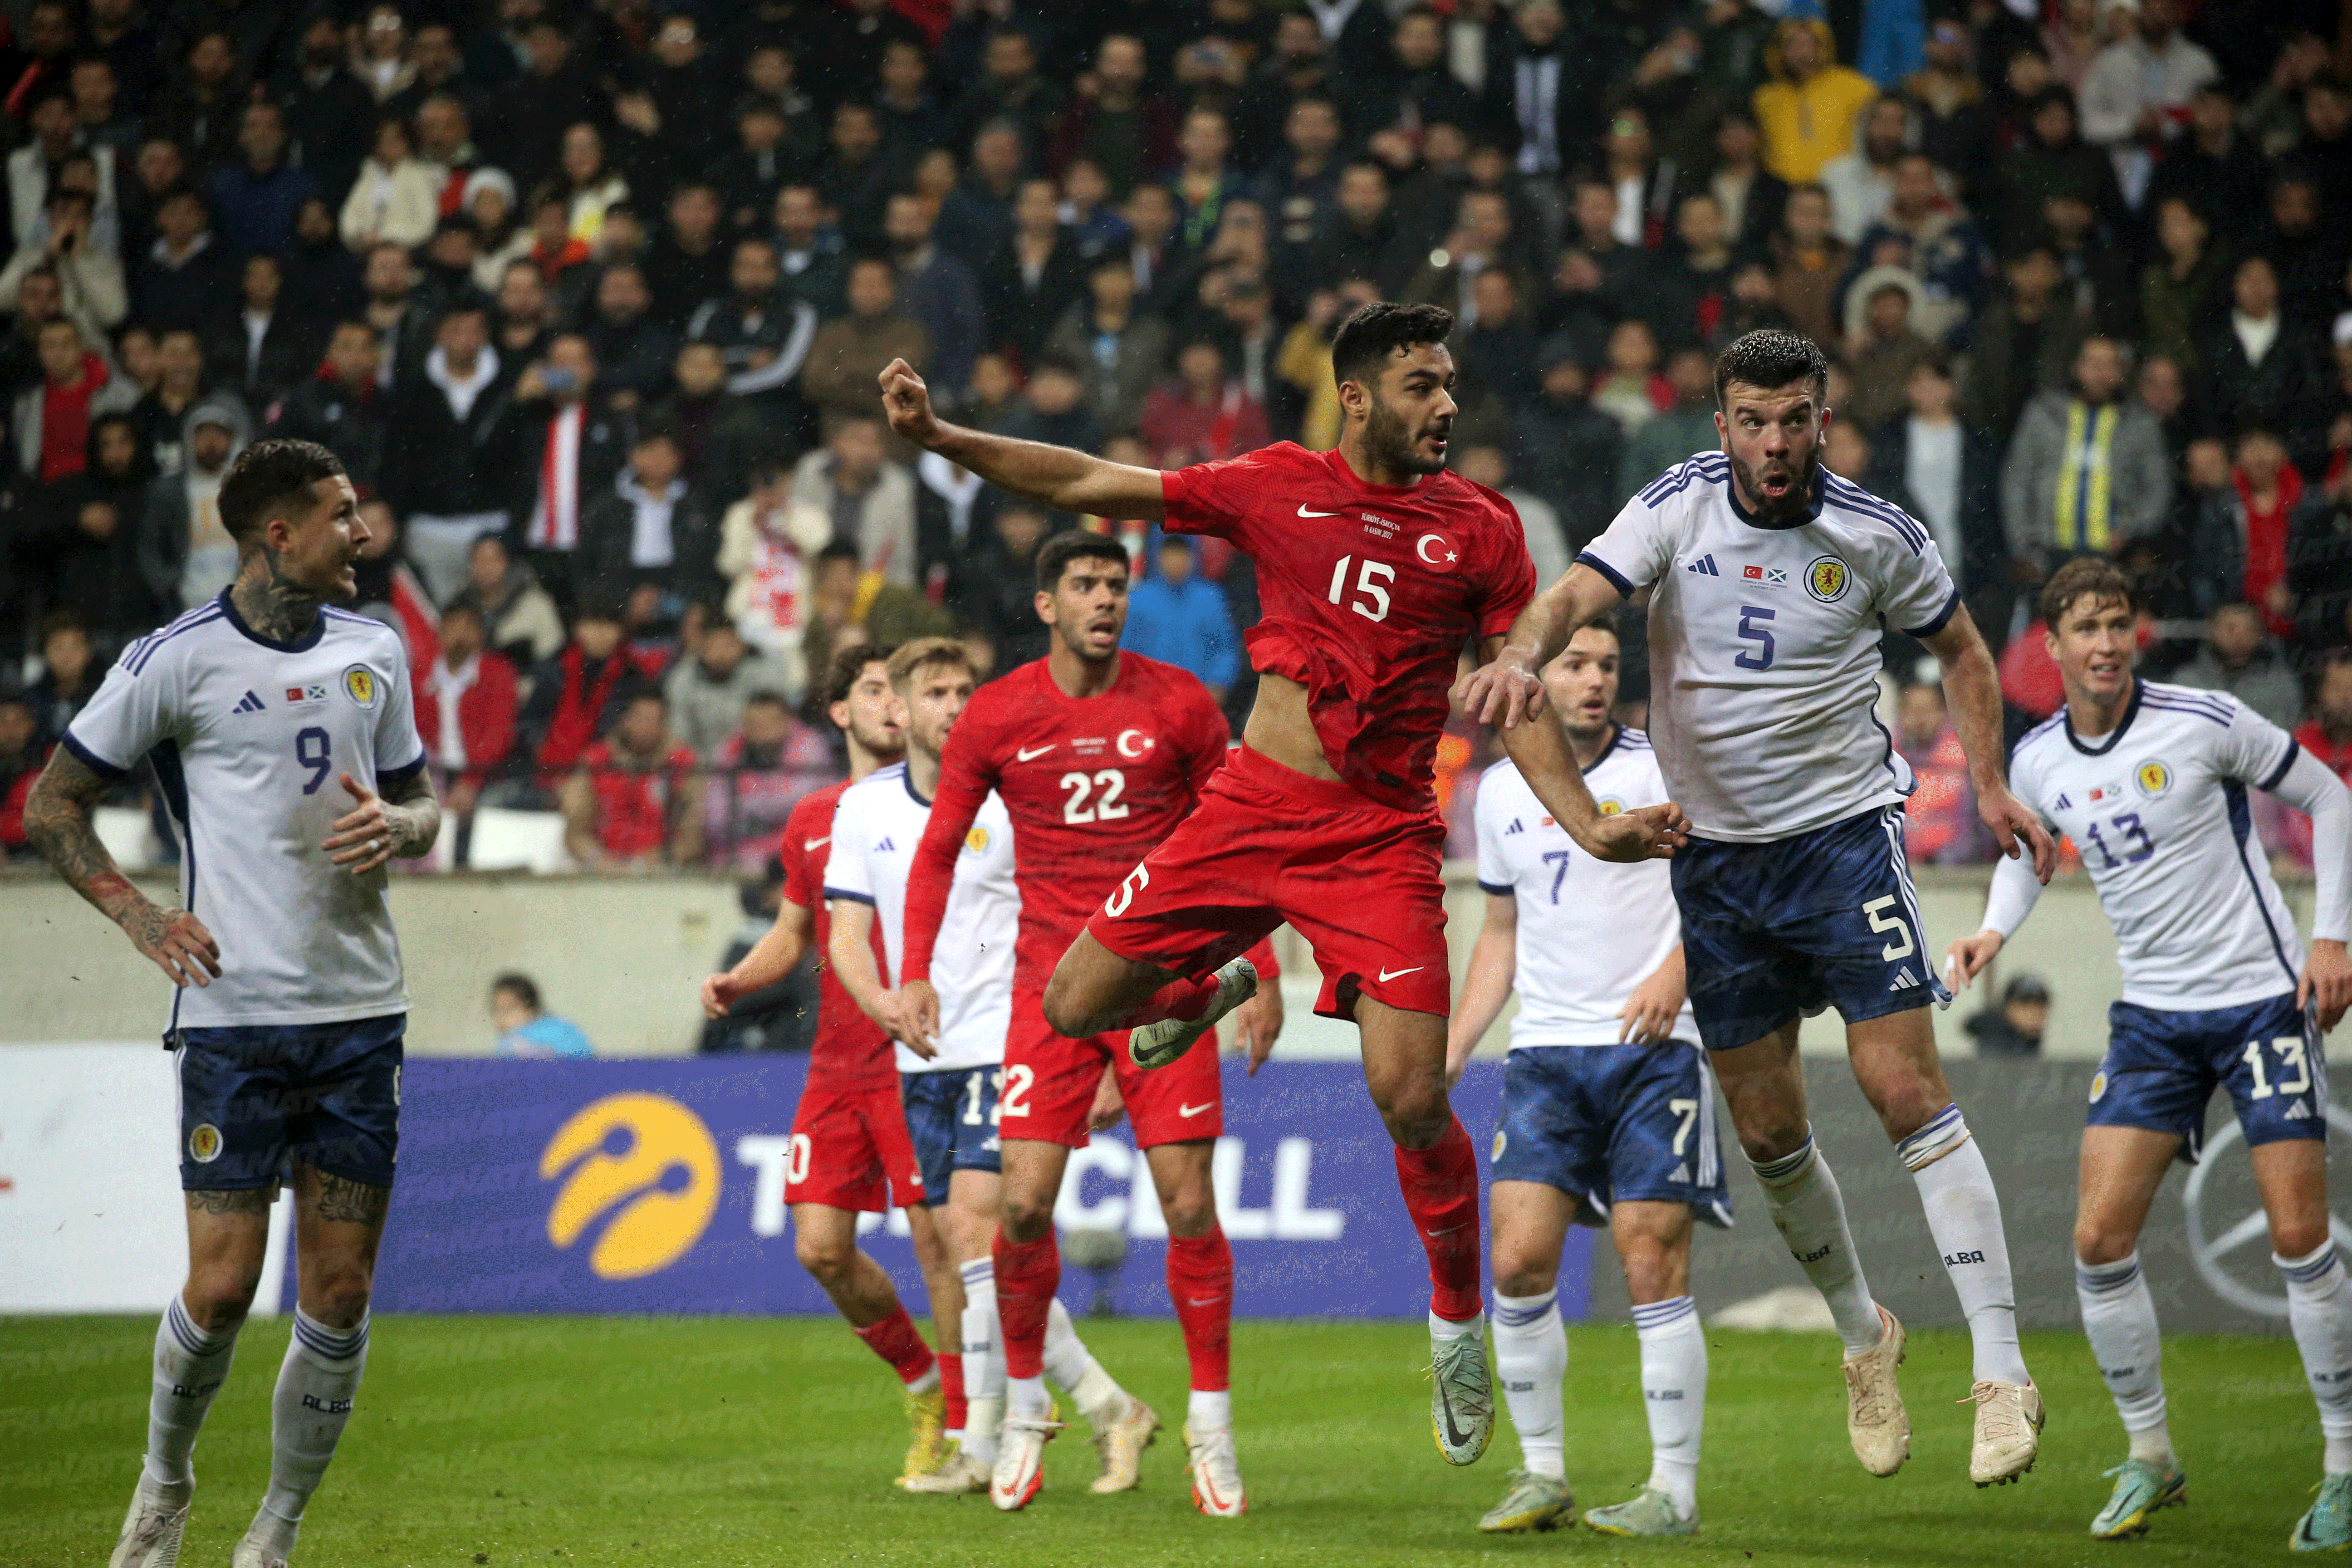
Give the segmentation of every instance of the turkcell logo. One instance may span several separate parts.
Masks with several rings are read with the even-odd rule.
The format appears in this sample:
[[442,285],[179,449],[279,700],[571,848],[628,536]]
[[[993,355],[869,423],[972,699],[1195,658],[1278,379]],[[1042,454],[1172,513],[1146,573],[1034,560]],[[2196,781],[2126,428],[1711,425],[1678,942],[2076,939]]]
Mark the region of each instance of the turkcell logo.
[[591,1271],[604,1279],[630,1279],[658,1272],[686,1254],[701,1237],[718,1204],[720,1184],[718,1150],[706,1126],[693,1111],[667,1095],[625,1092],[598,1100],[570,1118],[545,1147],[539,1161],[541,1180],[562,1180],[547,1218],[548,1237],[557,1248],[569,1248],[593,1229],[598,1234],[587,1255]]

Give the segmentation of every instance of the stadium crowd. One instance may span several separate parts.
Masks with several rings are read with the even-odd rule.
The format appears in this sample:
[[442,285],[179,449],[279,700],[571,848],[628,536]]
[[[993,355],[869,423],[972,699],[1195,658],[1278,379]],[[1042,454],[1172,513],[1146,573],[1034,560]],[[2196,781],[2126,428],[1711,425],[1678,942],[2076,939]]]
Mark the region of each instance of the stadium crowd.
[[[581,864],[760,867],[793,802],[841,772],[836,740],[808,709],[810,678],[845,641],[955,633],[998,671],[1042,653],[1029,563],[1052,531],[1083,526],[1122,535],[1138,563],[1128,644],[1187,668],[1244,714],[1255,589],[1229,546],[1034,509],[894,440],[878,416],[876,372],[904,356],[957,419],[1171,469],[1287,439],[1332,447],[1339,417],[1328,343],[1346,311],[1376,297],[1439,302],[1457,312],[1454,466],[1513,500],[1547,579],[1669,463],[1712,446],[1711,352],[1752,327],[1794,326],[1835,359],[1827,463],[1926,523],[1996,650],[2016,731],[2058,705],[2032,589],[2074,553],[2108,552],[2140,582],[2150,672],[2237,695],[2352,777],[2352,30],[2324,0],[1167,0],[1143,7],[1105,0],[9,0],[0,53],[6,228],[0,310],[0,851],[22,853],[21,802],[47,752],[127,641],[219,593],[236,563],[214,500],[226,462],[263,434],[321,440],[349,465],[373,535],[362,600],[410,636],[420,726],[459,829],[481,804],[560,810]],[[1985,858],[1962,756],[1919,647],[1889,647],[1890,735],[1922,775],[1908,830],[1916,859]],[[1441,791],[1461,843],[1487,740],[1465,722],[1444,742]],[[2308,853],[2285,816],[2263,826],[2275,854]]]

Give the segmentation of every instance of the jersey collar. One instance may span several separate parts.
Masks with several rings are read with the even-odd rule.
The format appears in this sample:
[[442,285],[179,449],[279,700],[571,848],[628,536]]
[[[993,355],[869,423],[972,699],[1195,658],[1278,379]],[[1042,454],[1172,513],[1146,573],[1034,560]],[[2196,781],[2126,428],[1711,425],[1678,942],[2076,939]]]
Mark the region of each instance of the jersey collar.
[[911,770],[902,766],[901,781],[909,797],[924,809],[929,810],[933,803],[920,795],[914,787],[911,781]]
[[1765,521],[1751,512],[1740,500],[1736,478],[1727,482],[1726,494],[1731,509],[1743,523],[1755,528],[1772,531],[1787,531],[1816,521],[1822,510],[1826,491],[1827,469],[1820,467],[1817,470],[1817,481],[1811,500],[1805,511],[1794,518],[1784,521]]
[[1624,732],[1624,727],[1612,721],[1610,738],[1591,763],[1580,771],[1588,775],[1606,762],[1618,747]]
[[2086,742],[2076,734],[2072,724],[2070,712],[2063,712],[2064,732],[2069,742],[2078,752],[2089,756],[2102,756],[2111,752],[2128,730],[2140,709],[2145,684],[2135,676],[2132,692],[2124,715],[2114,730],[2097,742]]
[[234,604],[230,589],[225,588],[217,597],[226,619],[242,635],[255,643],[275,651],[290,653],[306,651],[318,644],[323,635],[327,619],[323,608],[317,613],[310,627],[300,637],[291,641],[283,641],[266,636],[247,625]]

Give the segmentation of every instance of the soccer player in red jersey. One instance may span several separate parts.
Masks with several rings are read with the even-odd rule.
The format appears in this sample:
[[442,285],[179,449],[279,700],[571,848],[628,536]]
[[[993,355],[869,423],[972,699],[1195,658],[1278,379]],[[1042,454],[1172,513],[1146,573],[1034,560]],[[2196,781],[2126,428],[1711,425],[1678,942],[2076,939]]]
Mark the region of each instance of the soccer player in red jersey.
[[[793,1124],[784,1194],[794,1229],[796,1254],[864,1342],[894,1368],[902,1382],[913,1435],[899,1483],[931,1471],[947,1455],[946,1438],[962,1426],[961,1321],[936,1313],[935,1331],[959,1352],[936,1358],[901,1304],[887,1272],[855,1243],[857,1215],[894,1204],[905,1210],[927,1278],[955,1272],[929,1207],[901,1101],[899,1079],[889,1037],[843,989],[829,965],[822,965],[817,1029]],[[707,1016],[723,1018],[733,1004],[789,976],[806,952],[825,952],[830,921],[821,887],[836,802],[848,786],[903,754],[904,742],[887,675],[889,647],[863,645],[840,651],[829,670],[829,717],[846,737],[852,776],[803,797],[790,814],[779,848],[786,877],[775,925],[732,970],[708,977],[700,993]]]
[[[1058,963],[1042,1003],[1049,1025],[1073,1038],[1127,1026],[1139,1061],[1181,1061],[1189,1044],[1255,989],[1243,952],[1286,919],[1312,944],[1324,978],[1317,1012],[1357,1022],[1370,1092],[1396,1142],[1400,1186],[1428,1255],[1432,1277],[1433,1434],[1449,1463],[1474,1463],[1492,1437],[1493,1394],[1483,1338],[1475,1152],[1448,1100],[1444,1069],[1449,979],[1440,869],[1444,828],[1433,807],[1433,760],[1458,660],[1466,645],[1491,659],[1536,586],[1517,517],[1506,500],[1444,468],[1454,414],[1450,311],[1378,301],[1352,313],[1335,336],[1332,357],[1346,422],[1338,449],[1316,454],[1290,443],[1166,474],[958,427],[935,417],[921,377],[896,361],[878,378],[894,431],[1013,493],[1060,509],[1225,537],[1255,563],[1264,615],[1246,640],[1261,683],[1241,748],[1203,789],[1201,807],[1124,877]],[[1671,805],[1601,816],[1555,721],[1513,730],[1506,739],[1529,786],[1580,846],[1603,860],[1647,859],[1680,842],[1680,813]]]
[[[1065,1038],[1046,1022],[1043,995],[1055,964],[1099,900],[1192,808],[1202,784],[1225,761],[1230,729],[1210,691],[1185,670],[1118,648],[1126,616],[1128,554],[1115,539],[1075,531],[1052,539],[1038,554],[1036,609],[1054,635],[1049,654],[977,689],[945,745],[939,791],[908,885],[900,1012],[909,1030],[929,1037],[940,1005],[929,974],[958,855],[975,816],[992,790],[1010,812],[1022,911],[1000,1106],[1003,1206],[992,1257],[1008,1383],[1007,1414],[990,1493],[999,1509],[1019,1510],[1036,1494],[1043,1445],[1052,1432],[1041,1359],[1060,1268],[1051,1218],[1068,1156],[1122,1104],[1146,1157],[1171,1236],[1167,1275],[1192,1372],[1186,1430],[1198,1507],[1214,1517],[1238,1516],[1245,1505],[1231,1437],[1229,1369],[1232,1256],[1215,1213],[1211,1155],[1223,1126],[1219,1064],[1213,1049],[1195,1053],[1169,1072],[1144,1074],[1101,1032]],[[1101,1490],[1131,1472],[1158,1420],[1139,1405],[1129,1415],[1087,1413],[1108,1442]],[[1279,1026],[1279,1000],[1270,990],[1242,1021],[1267,1043]]]

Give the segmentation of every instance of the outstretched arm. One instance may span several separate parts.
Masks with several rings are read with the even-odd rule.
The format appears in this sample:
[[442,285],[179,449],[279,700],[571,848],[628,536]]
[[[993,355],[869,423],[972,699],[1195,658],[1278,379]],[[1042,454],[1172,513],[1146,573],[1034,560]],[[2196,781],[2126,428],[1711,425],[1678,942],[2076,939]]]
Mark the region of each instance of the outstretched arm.
[[902,359],[895,359],[880,374],[882,402],[893,432],[916,445],[940,454],[1003,489],[1056,510],[1125,520],[1160,521],[1165,517],[1160,472],[1116,463],[1071,448],[996,436],[947,423],[934,416],[926,382]]
[[191,911],[155,906],[129,881],[96,834],[91,815],[110,783],[77,758],[68,747],[58,748],[27,799],[24,820],[27,838],[70,887],[124,930],[138,949],[180,986],[205,986],[222,973],[218,943]]
[[2004,858],[2017,858],[2021,847],[2030,857],[2037,880],[2046,885],[2056,866],[2057,847],[2037,815],[2010,791],[2005,773],[2001,698],[1997,668],[1966,606],[1958,606],[1943,627],[1921,639],[1940,662],[1947,701],[1968,759],[1980,815]]
[[1575,632],[1612,611],[1624,597],[1616,584],[1593,568],[1580,562],[1529,603],[1492,659],[1464,677],[1455,699],[1480,722],[1495,724],[1508,741],[1522,721],[1543,713],[1545,703],[1539,671],[1564,649]]

